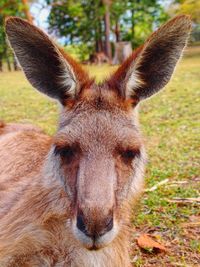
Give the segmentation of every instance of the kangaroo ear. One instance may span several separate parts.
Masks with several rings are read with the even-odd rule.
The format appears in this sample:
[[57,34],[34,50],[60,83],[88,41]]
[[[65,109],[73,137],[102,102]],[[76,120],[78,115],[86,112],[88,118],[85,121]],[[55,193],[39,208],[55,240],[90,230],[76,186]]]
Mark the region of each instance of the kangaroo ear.
[[27,78],[35,88],[51,97],[58,99],[63,105],[67,98],[75,98],[78,94],[83,86],[84,86],[89,82],[88,74],[84,72],[80,65],[79,65],[54,44],[46,34],[36,27],[24,20],[16,17],[11,17],[6,20],[5,26],[7,37],[22,68]]
[[191,27],[191,21],[188,16],[182,15],[176,17],[165,24],[152,34],[143,46],[142,46],[125,61],[107,82],[109,86],[112,90],[117,90],[120,95],[127,99],[133,99],[136,103],[141,100],[149,97],[164,87],[169,81],[173,73],[175,67],[178,61],[181,56],[188,39]]

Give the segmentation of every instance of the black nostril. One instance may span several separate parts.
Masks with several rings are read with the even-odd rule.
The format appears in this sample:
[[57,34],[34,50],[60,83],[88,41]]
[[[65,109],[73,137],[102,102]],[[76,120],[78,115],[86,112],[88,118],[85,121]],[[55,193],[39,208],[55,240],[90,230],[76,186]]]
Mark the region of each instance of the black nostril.
[[86,230],[86,225],[84,221],[84,218],[82,214],[79,214],[77,217],[77,228],[81,231],[86,235],[89,235],[87,229]]
[[106,230],[107,232],[111,230],[112,230],[113,226],[113,216],[112,216],[108,218],[106,224]]
[[103,236],[104,235],[108,232],[112,230],[113,226],[113,218],[114,217],[110,216],[105,220],[104,226],[98,234],[99,236]]

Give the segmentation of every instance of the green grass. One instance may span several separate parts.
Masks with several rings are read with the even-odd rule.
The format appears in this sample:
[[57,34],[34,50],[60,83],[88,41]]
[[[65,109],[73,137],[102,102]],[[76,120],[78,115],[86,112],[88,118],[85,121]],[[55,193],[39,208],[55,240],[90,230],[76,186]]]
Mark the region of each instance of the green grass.
[[[141,104],[140,111],[140,117],[149,158],[146,174],[146,187],[150,187],[165,179],[169,178],[169,183],[159,187],[156,191],[145,193],[142,197],[139,205],[133,211],[134,214],[132,222],[136,229],[136,233],[141,232],[149,232],[160,236],[160,241],[168,246],[169,252],[165,254],[143,253],[135,244],[135,235],[132,236],[133,240],[132,258],[135,266],[200,266],[199,253],[200,255],[200,234],[199,227],[183,227],[183,224],[190,222],[193,217],[200,219],[200,215],[199,206],[193,204],[179,205],[167,201],[176,197],[196,197],[200,195],[199,191],[200,187],[199,173],[200,167],[200,155],[199,151],[200,145],[200,116],[199,112],[200,104],[200,78],[199,74],[200,66],[200,48],[195,47],[189,50],[179,65],[172,80],[166,88],[159,94]],[[43,128],[48,134],[54,134],[57,124],[57,118],[58,114],[56,104],[39,93],[30,86],[21,72],[10,73],[5,72],[0,75],[0,118],[9,122],[27,122],[35,124]],[[106,74],[110,72],[113,68],[106,66],[93,66],[88,68],[92,76],[95,75],[98,81]],[[181,185],[169,186],[174,181],[180,181],[183,180],[189,182],[185,185]]]

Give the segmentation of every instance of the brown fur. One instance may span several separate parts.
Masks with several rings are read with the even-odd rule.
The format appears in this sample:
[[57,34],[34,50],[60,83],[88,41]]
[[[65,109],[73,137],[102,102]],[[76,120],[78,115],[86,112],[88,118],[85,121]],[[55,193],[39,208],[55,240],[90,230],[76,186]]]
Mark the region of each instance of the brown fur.
[[0,121],[0,135],[2,136],[4,134],[10,133],[18,131],[29,131],[34,132],[43,133],[43,130],[38,127],[35,126],[30,124],[26,124],[12,123],[7,123],[7,124],[2,121]]
[[[178,59],[187,41],[190,22],[184,15],[166,24],[148,39],[144,46],[140,48],[120,67],[112,77],[100,85],[96,85],[79,65],[55,45],[43,32],[27,22],[18,18],[11,18],[7,20],[6,27],[8,38],[29,81],[40,91],[60,101],[62,105],[58,130],[53,139],[31,126],[13,125],[0,124],[0,267],[32,267],[37,266],[44,267],[48,266],[61,267],[127,267],[131,266],[128,254],[129,250],[130,220],[131,206],[142,191],[144,166],[146,159],[143,140],[140,133],[137,116],[137,105],[140,100],[147,97],[160,90],[169,80]],[[161,51],[162,56],[156,57],[155,51]]]

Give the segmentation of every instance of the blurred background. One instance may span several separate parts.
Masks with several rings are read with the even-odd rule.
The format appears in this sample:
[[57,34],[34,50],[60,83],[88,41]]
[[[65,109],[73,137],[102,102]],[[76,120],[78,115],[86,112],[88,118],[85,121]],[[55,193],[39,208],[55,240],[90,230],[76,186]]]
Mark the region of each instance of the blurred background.
[[[133,208],[133,214],[131,220],[133,232],[130,233],[131,241],[131,259],[133,266],[150,267],[158,267],[162,266],[171,267],[200,267],[200,261],[200,121],[200,0],[41,0],[0,0],[0,118],[6,122],[32,123],[38,125],[48,134],[54,134],[57,126],[57,105],[33,89],[20,70],[10,48],[6,43],[3,22],[7,16],[18,16],[26,19],[50,34],[67,52],[81,62],[89,72],[91,76],[95,76],[97,82],[101,80],[115,69],[135,48],[143,43],[147,37],[163,23],[178,14],[187,14],[191,16],[193,24],[193,28],[189,43],[171,81],[162,92],[140,105],[140,118],[149,157],[146,174],[146,188],[138,205]],[[143,245],[137,241],[142,236],[144,241],[146,233],[157,244],[147,241]]]
[[151,32],[157,29],[163,23],[170,18],[178,14],[189,14],[193,21],[193,30],[190,41],[190,45],[197,45],[200,41],[200,0],[116,0],[34,0],[0,0],[0,71],[3,67],[3,61],[6,62],[5,66],[8,70],[17,68],[14,60],[11,55],[10,50],[6,44],[3,23],[4,19],[8,16],[19,16],[44,29],[63,46],[65,50],[84,63],[112,63],[117,64],[124,60],[131,52],[132,48],[135,48],[144,42]]

